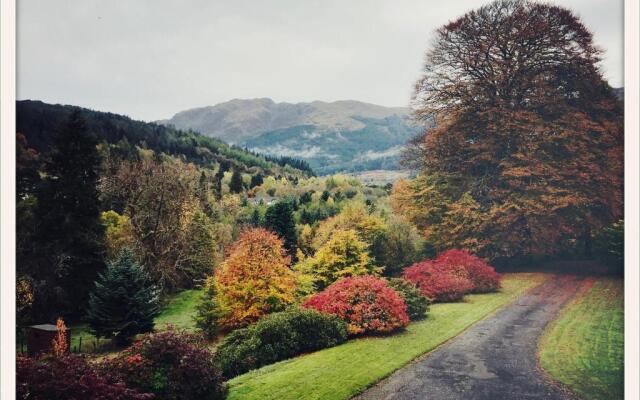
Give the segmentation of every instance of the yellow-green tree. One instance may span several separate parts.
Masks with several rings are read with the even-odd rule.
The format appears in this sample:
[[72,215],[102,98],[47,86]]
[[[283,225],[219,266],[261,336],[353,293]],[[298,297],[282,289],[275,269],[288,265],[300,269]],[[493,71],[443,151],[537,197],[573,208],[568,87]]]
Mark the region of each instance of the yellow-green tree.
[[197,279],[202,278],[212,273],[214,268],[219,262],[221,257],[218,252],[217,237],[214,224],[208,216],[200,209],[196,208],[188,217],[184,231],[186,236],[185,240],[184,259],[184,273],[188,276]]
[[466,193],[457,201],[449,204],[447,211],[443,214],[439,224],[428,226],[425,230],[426,237],[438,252],[454,248],[462,248],[472,253],[477,253],[482,252],[492,243],[482,237],[483,230],[487,229],[483,215],[480,209],[480,205],[475,200],[470,193]]
[[401,179],[394,183],[390,199],[391,206],[395,213],[404,217],[410,221],[423,231],[432,225],[440,221],[450,201],[443,193],[444,185],[443,181],[438,179],[433,175],[420,174],[415,179]]
[[366,208],[365,204],[359,201],[352,201],[347,203],[339,214],[324,221],[319,225],[313,243],[313,247],[317,250],[332,238],[337,230],[353,230],[357,232],[359,238],[369,246],[375,245],[376,241],[380,239],[384,233],[386,228],[384,220],[378,216],[370,214]]
[[110,210],[101,213],[100,219],[102,224],[105,226],[105,244],[107,256],[108,259],[112,260],[116,258],[124,248],[135,249],[135,239],[133,234],[133,230],[130,219],[125,215],[119,215],[116,211]]
[[327,243],[321,246],[313,257],[308,258],[296,265],[295,269],[302,274],[310,277],[316,290],[321,290],[328,286],[340,278],[354,276],[367,275],[371,274],[376,275],[380,273],[382,269],[373,265],[371,258],[369,257],[367,244],[361,240],[355,230],[338,230],[333,232],[332,236]]

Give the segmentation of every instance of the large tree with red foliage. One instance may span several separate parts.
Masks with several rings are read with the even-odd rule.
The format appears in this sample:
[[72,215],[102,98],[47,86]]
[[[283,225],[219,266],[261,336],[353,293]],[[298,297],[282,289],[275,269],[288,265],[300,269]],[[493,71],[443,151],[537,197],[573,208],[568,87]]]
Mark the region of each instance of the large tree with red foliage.
[[464,15],[436,30],[434,43],[426,55],[424,74],[417,83],[415,95],[416,116],[429,126],[424,135],[416,139],[409,154],[421,165],[424,187],[405,186],[412,194],[397,197],[429,203],[432,196],[437,207],[421,220],[427,234],[439,250],[471,244],[471,249],[491,258],[529,254],[554,254],[581,239],[588,245],[591,232],[621,217],[623,209],[623,130],[622,107],[598,69],[601,52],[593,43],[591,33],[571,11],[557,6],[529,1],[499,0]]

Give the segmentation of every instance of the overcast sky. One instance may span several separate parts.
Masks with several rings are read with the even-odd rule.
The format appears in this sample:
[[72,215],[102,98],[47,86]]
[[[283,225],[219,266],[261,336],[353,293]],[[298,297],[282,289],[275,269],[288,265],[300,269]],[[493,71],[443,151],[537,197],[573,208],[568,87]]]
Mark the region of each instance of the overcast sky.
[[[183,109],[214,104],[236,98],[270,97],[276,101],[298,102],[302,101],[354,99],[388,106],[407,106],[413,84],[419,75],[424,52],[435,29],[469,10],[487,2],[478,0],[347,0],[273,0],[269,1],[209,0],[18,0],[18,98],[77,105],[128,115],[136,119],[153,120],[169,117]],[[595,41],[606,51],[602,71],[615,88],[623,83],[623,0],[555,0],[556,4],[564,5],[574,10],[595,34]]]

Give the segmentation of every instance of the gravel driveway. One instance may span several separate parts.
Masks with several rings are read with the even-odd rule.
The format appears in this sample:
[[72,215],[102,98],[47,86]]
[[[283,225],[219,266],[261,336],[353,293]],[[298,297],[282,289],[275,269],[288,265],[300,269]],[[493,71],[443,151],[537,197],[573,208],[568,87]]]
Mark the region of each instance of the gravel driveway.
[[557,276],[530,291],[511,304],[478,323],[439,348],[406,366],[355,398],[359,400],[416,400],[420,399],[445,400],[557,399],[576,399],[551,384],[538,369],[536,353],[538,340],[547,324],[552,321],[560,309],[579,290],[581,279],[569,276]]

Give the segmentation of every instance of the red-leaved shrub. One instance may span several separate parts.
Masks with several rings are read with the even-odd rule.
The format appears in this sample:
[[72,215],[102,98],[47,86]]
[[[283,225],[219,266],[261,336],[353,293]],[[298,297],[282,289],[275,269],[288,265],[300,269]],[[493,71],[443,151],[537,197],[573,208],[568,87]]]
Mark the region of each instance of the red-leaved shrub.
[[415,284],[423,295],[437,302],[449,302],[462,300],[465,294],[470,293],[473,289],[473,283],[469,278],[468,274],[464,268],[460,266],[454,266],[443,264],[439,264],[432,260],[426,260],[415,264],[407,268],[403,272],[403,278]]
[[74,355],[64,355],[60,357],[45,357],[37,359],[21,356],[17,356],[16,371],[16,385],[17,399],[50,400],[81,400],[90,399],[113,400],[147,400],[155,398],[153,394],[147,393],[140,393],[127,387],[120,381],[113,381],[112,376],[108,379],[97,370],[94,365],[86,361],[83,357]]
[[159,398],[165,400],[197,399],[208,400],[225,399],[227,392],[227,387],[223,382],[222,373],[206,343],[201,336],[184,331],[179,331],[171,328],[165,332],[146,334],[136,341],[116,357],[105,361],[103,365],[104,371],[115,379],[124,381],[128,387],[135,388],[141,391],[154,393]]
[[336,315],[347,323],[347,332],[352,335],[367,333],[387,333],[406,326],[409,322],[406,304],[400,295],[388,286],[385,280],[371,276],[362,276],[341,279],[331,285],[321,292],[311,297],[304,302],[303,307],[312,309]]
[[403,277],[407,280],[413,282],[420,290],[423,295],[440,302],[459,301],[468,293],[484,293],[497,290],[500,286],[499,276],[492,267],[481,259],[462,250],[450,250],[441,254],[434,260],[426,260],[415,264],[403,270]]
[[467,271],[469,279],[473,282],[473,293],[484,293],[496,291],[500,288],[500,277],[493,267],[491,266],[482,259],[463,250],[454,250],[456,249],[443,252],[435,259],[435,263],[450,266],[461,266]]

